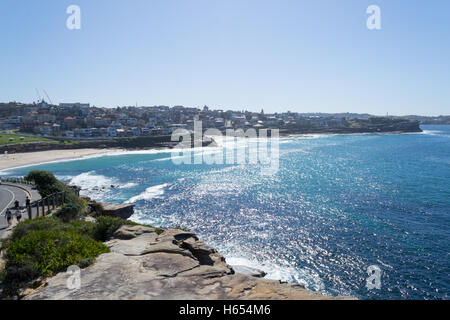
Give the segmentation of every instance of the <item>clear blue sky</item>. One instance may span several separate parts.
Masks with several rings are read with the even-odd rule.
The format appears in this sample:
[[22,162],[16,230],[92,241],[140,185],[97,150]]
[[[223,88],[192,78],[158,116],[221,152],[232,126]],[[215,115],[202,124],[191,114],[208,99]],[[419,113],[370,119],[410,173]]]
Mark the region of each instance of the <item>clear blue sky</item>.
[[[46,90],[54,102],[86,102],[103,107],[114,107],[120,105],[162,105],[209,106],[217,108],[275,111],[324,112],[366,112],[374,114],[420,114],[429,115],[450,114],[450,1],[446,0],[309,0],[138,0],[126,1],[104,0],[0,0],[0,101],[15,101],[31,102],[37,100],[36,88]],[[366,27],[366,8],[373,3],[381,7],[382,31],[369,31]],[[66,29],[66,8],[72,4],[80,5],[82,15],[82,29],[73,31]]]

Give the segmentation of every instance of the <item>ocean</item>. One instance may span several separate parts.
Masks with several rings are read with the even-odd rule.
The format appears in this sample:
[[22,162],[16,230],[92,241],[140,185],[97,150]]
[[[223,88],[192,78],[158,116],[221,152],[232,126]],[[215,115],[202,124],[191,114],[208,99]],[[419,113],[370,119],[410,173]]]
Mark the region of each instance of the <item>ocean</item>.
[[[350,295],[362,299],[449,299],[450,288],[450,126],[422,126],[424,132],[416,134],[315,135],[299,138],[281,138],[279,146],[279,171],[272,175],[265,175],[257,165],[237,164],[185,164],[177,165],[172,162],[170,152],[158,150],[121,153],[78,160],[44,164],[2,172],[2,176],[24,175],[31,169],[49,170],[62,180],[81,186],[83,194],[99,201],[135,203],[136,207],[132,220],[165,228],[179,226],[196,232],[205,242],[219,250],[231,265],[245,265],[262,269],[268,273],[267,278],[302,284],[307,288],[328,295]],[[380,270],[378,287],[367,286],[368,270],[372,266]],[[219,147],[208,149],[210,153],[219,152]]]

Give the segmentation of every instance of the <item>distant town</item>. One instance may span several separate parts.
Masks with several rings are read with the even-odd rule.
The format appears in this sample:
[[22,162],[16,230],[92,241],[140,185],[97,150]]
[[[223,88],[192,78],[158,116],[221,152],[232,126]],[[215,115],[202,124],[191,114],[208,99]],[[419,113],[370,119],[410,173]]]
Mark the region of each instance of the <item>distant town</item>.
[[[381,118],[366,114],[345,113],[333,114],[285,112],[266,114],[263,109],[260,113],[247,111],[214,110],[205,105],[203,108],[179,106],[131,106],[111,108],[103,108],[92,106],[88,103],[62,103],[55,105],[42,100],[36,103],[22,103],[16,102],[0,103],[0,130],[5,131],[12,130],[44,137],[59,137],[67,139],[88,139],[169,135],[175,130],[181,128],[193,131],[194,125],[194,120],[201,120],[204,128],[216,128],[222,131],[227,129],[276,128],[294,133],[302,129],[307,132],[318,131],[333,131],[333,128],[357,128],[361,126],[365,126],[364,122],[375,123]],[[450,116],[430,117],[413,116],[397,117],[387,117],[382,118],[420,121],[423,124],[450,124]]]

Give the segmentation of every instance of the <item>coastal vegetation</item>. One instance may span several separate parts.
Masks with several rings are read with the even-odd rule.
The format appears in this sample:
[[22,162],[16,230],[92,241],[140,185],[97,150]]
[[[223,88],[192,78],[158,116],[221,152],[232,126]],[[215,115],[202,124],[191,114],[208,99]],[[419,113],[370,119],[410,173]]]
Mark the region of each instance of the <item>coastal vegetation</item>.
[[[56,179],[51,173],[44,171],[31,171],[26,178],[35,182],[37,188],[43,197],[56,192],[66,191],[66,204],[51,216],[37,218],[19,223],[14,229],[9,237],[3,240],[1,244],[1,249],[4,253],[5,266],[0,273],[0,278],[3,288],[2,295],[6,297],[20,296],[21,290],[39,286],[45,278],[66,270],[69,266],[76,265],[83,269],[93,263],[100,254],[106,253],[110,250],[103,242],[109,240],[116,231],[123,225],[139,225],[136,223],[113,216],[103,216],[96,212],[95,217],[87,218],[86,205],[88,201],[79,197],[72,189]],[[161,234],[164,230],[155,228],[156,234]]]
[[35,170],[28,173],[28,174],[25,178],[26,180],[34,182],[36,187],[40,194],[43,198],[51,195],[55,193],[65,192],[66,201],[66,208],[63,207],[64,211],[69,213],[72,207],[77,207],[78,213],[82,211],[85,207],[86,203],[76,194],[74,190],[58,180],[56,178],[52,173],[45,171]]
[[55,217],[44,217],[22,222],[16,227],[9,238],[2,243],[2,249],[6,252],[5,256],[6,264],[0,275],[0,279],[5,287],[3,294],[10,296],[17,294],[20,289],[29,286],[33,287],[33,282],[66,270],[69,266],[74,265],[85,267],[92,263],[97,256],[103,253],[109,252],[109,248],[92,236],[95,224],[89,222],[75,221],[67,223]]

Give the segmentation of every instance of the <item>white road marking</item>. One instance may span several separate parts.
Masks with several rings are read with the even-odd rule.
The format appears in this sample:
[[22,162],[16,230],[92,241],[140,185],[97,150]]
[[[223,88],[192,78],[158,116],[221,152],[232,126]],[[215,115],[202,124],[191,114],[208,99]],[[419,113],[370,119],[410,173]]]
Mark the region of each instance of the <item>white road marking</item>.
[[5,208],[5,209],[4,208],[0,214],[1,215],[3,214],[6,209],[8,209],[11,204],[12,204],[15,199],[15,197],[14,193],[10,191],[11,190],[4,188],[6,189],[2,189],[7,191],[12,195],[12,199]]

